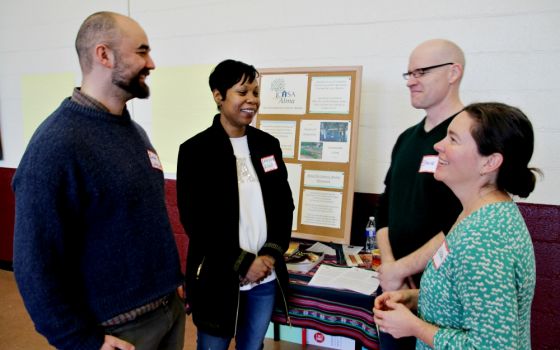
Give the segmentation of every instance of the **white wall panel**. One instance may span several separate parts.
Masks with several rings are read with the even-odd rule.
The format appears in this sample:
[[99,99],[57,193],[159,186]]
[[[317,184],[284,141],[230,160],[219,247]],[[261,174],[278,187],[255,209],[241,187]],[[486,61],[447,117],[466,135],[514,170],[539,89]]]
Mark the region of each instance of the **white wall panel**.
[[[406,70],[409,52],[420,42],[435,37],[448,38],[458,43],[465,51],[467,64],[462,90],[463,102],[495,100],[519,106],[533,121],[537,139],[533,164],[545,171],[545,176],[527,202],[560,204],[560,158],[557,151],[560,147],[560,89],[558,85],[560,78],[560,2],[555,0],[435,1],[327,0],[287,0],[280,2],[265,0],[138,0],[120,1],[25,0],[0,2],[0,117],[5,158],[0,166],[16,167],[24,147],[23,142],[11,134],[21,134],[21,98],[18,85],[21,74],[73,71],[79,74],[79,68],[73,46],[75,35],[82,20],[92,12],[104,9],[130,14],[139,21],[148,34],[157,67],[165,67],[198,64],[215,64],[226,58],[240,59],[261,68],[309,66],[363,66],[356,191],[378,193],[383,190],[383,180],[389,165],[391,149],[398,135],[423,117],[423,112],[410,107],[408,91],[400,73]],[[135,118],[150,132],[151,127],[151,106],[149,101],[136,101],[129,104]]]

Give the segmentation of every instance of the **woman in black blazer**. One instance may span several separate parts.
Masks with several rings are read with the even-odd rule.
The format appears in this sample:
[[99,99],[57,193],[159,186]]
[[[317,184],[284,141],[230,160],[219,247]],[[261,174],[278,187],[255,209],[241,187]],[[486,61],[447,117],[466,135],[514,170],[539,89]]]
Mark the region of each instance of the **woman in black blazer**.
[[260,106],[258,73],[254,67],[238,61],[226,60],[216,66],[209,79],[210,88],[219,111],[209,128],[180,145],[177,174],[178,204],[181,220],[189,238],[186,279],[186,294],[188,306],[193,314],[193,321],[197,327],[198,349],[226,349],[234,336],[238,349],[261,349],[276,300],[287,314],[286,297],[288,278],[283,255],[289,245],[294,207],[279,141],[272,136],[250,125]]

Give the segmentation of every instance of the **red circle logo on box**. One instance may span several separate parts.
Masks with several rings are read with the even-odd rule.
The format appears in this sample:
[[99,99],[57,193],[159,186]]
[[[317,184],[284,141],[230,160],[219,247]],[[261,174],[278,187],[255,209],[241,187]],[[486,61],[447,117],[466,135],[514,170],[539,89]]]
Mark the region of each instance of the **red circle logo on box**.
[[316,334],[315,332],[314,338],[317,343],[321,343],[325,341],[325,337],[323,333],[318,332]]

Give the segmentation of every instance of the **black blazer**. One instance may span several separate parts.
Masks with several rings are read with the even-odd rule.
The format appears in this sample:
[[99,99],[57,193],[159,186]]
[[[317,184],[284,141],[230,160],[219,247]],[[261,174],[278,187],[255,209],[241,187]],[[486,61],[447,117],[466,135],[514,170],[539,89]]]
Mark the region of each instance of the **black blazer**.
[[[217,336],[233,336],[235,331],[240,277],[245,275],[256,256],[239,248],[239,200],[236,161],[231,143],[219,120],[220,116],[216,114],[212,126],[183,143],[179,151],[177,174],[177,187],[178,205],[181,221],[189,238],[186,278],[187,301],[193,313],[193,321],[199,329]],[[272,136],[248,125],[246,132],[252,162],[261,186],[267,225],[267,241],[257,255],[270,255],[276,259],[275,269],[281,289],[276,295],[283,299],[282,309],[287,310],[286,297],[288,277],[283,255],[290,242],[294,206],[290,188],[287,179],[287,169],[283,161],[279,141]],[[272,155],[278,168],[274,170],[262,163]]]

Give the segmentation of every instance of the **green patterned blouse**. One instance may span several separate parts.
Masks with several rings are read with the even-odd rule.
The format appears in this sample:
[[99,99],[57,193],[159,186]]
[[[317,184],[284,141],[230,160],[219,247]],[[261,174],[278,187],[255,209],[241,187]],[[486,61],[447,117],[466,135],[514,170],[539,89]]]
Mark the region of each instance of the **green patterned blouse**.
[[[429,262],[422,278],[418,305],[420,318],[439,327],[434,339],[434,349],[531,349],[530,330],[531,305],[535,286],[535,259],[531,238],[522,216],[514,202],[500,202],[484,206],[464,219],[448,234],[446,241],[449,252],[444,261],[436,269],[433,260]],[[431,349],[428,345],[418,339],[416,349]]]

